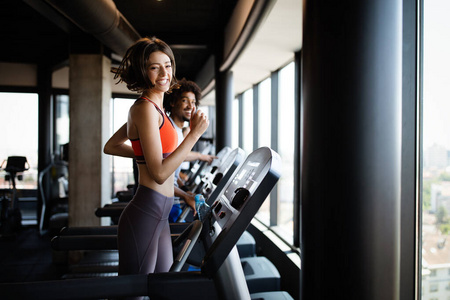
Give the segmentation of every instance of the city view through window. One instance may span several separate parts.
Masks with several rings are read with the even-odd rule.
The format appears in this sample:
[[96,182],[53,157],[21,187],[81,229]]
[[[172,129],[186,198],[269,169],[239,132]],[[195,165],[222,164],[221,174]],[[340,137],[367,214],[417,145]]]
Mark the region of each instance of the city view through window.
[[448,72],[450,68],[450,2],[446,0],[424,0],[423,51],[423,172],[422,176],[423,184],[422,197],[423,201],[422,224],[422,266],[421,270],[422,280],[422,300],[450,300],[450,116],[450,76]]

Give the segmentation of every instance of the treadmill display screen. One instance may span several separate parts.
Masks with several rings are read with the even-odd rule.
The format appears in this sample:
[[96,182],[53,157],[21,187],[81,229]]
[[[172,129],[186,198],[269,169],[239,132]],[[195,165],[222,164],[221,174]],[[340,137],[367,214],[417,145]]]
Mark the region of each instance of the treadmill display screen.
[[226,189],[224,194],[226,198],[230,201],[233,197],[234,193],[237,189],[241,187],[246,189],[252,192],[251,188],[256,179],[254,175],[259,174],[260,170],[261,165],[262,166],[260,162],[256,162],[248,161],[241,169],[238,174],[234,178],[232,183]]

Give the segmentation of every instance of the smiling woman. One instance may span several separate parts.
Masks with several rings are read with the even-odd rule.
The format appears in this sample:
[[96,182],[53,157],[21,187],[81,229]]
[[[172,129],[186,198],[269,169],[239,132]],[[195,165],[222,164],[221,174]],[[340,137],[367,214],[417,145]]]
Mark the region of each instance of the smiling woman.
[[[104,153],[135,158],[138,166],[138,185],[133,198],[126,206],[120,216],[117,232],[117,239],[119,254],[119,275],[142,274],[157,272],[167,272],[173,263],[172,248],[168,218],[174,202],[174,172],[179,167],[208,126],[209,122],[201,111],[197,111],[191,118],[191,130],[179,146],[177,135],[174,125],[164,111],[163,104],[165,94],[170,93],[177,85],[175,77],[175,61],[171,48],[164,42],[154,37],[140,39],[129,48],[119,67],[111,70],[116,74],[115,79],[125,82],[130,90],[140,92],[141,96],[130,106],[127,122],[109,139],[104,148]],[[131,143],[131,147],[124,142],[129,139]]]

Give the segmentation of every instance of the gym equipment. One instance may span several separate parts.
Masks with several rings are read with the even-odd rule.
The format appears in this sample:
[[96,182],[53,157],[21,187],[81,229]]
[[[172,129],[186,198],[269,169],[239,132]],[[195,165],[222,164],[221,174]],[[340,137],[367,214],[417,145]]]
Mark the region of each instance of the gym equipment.
[[249,291],[251,293],[263,292],[272,291],[279,291],[281,283],[281,277],[276,267],[265,257],[261,256],[255,257],[249,257],[241,258],[241,261]]
[[[67,226],[68,218],[68,163],[64,161],[53,161],[39,173],[38,182],[39,189],[42,200],[42,204],[39,225],[39,232],[42,236],[47,232],[48,228],[60,228]],[[44,182],[46,179],[50,182],[48,190],[44,186]]]
[[[237,148],[230,152],[227,146],[224,150],[219,152],[220,157],[215,164],[208,168],[209,172],[203,175],[199,182],[195,187],[194,193],[202,193],[207,201],[208,205],[212,205],[217,196],[217,193],[213,195],[213,193],[219,185],[219,190],[227,181],[238,167],[244,161],[245,152],[241,148]],[[95,212],[96,216],[101,217],[105,217],[118,218],[123,210],[126,204],[122,203],[113,203],[97,209]],[[182,212],[176,222],[184,222],[190,211],[190,207],[186,206],[182,211]],[[199,173],[197,176],[201,176]]]
[[[116,208],[125,205],[132,199],[134,193],[130,193],[130,189],[127,191],[120,191],[115,194],[118,199],[119,200],[110,204],[106,204],[104,207],[96,209],[96,215],[99,217],[110,217],[114,219],[112,223],[117,224],[117,220],[121,212],[120,208],[117,212]],[[231,152],[231,148],[225,146],[217,155],[218,158],[214,160],[211,166],[216,166],[221,163],[224,156],[230,152]],[[211,145],[204,150],[209,153],[212,146]],[[125,195],[125,197],[121,197],[121,195]],[[186,188],[185,186],[185,190],[189,190]]]
[[[22,180],[23,178],[21,173],[29,169],[30,167],[26,157],[22,156],[9,156],[8,159],[3,161],[0,167],[1,170],[3,168],[7,175],[5,175],[5,180],[9,182],[12,186],[11,193],[12,191],[11,199],[8,199],[4,194],[2,198],[0,223],[0,233],[1,237],[14,237],[16,232],[21,228],[22,217],[17,196],[16,179]],[[4,169],[3,167],[6,161],[6,166]]]
[[[255,252],[255,241],[251,235],[245,231],[236,244],[240,258],[244,257],[253,256],[253,258],[242,262],[244,268],[245,278],[250,292],[275,291],[280,289],[280,276],[274,265],[264,257],[256,257]],[[80,228],[67,228],[58,236],[52,240],[52,247],[56,250],[117,250],[117,244],[116,236],[117,232],[117,225],[112,227]],[[238,148],[229,153],[222,165],[217,167],[213,172],[206,174],[202,180],[202,188],[211,190],[215,193],[208,199],[208,203],[213,204],[225,184],[235,171],[238,163],[236,158],[244,155],[244,151]],[[96,265],[89,268],[82,266],[76,270],[78,277],[99,276],[113,276],[117,274],[111,273],[118,268],[116,267]],[[240,188],[235,193],[234,200],[235,206],[239,206],[248,194],[247,189]],[[180,231],[173,225],[181,223],[174,223],[171,227],[171,231],[173,235]],[[106,210],[113,209],[119,213],[119,206],[115,205],[110,208],[105,207]],[[200,261],[204,252],[200,250],[199,254],[195,254]],[[188,263],[201,264],[197,261],[188,259]],[[221,181],[223,185],[215,186],[216,181]],[[86,270],[88,274],[80,274],[81,270]],[[231,166],[234,166],[230,173],[226,173]],[[189,206],[185,211],[190,210]]]
[[[189,171],[187,175],[189,179],[185,182],[185,186],[190,190],[191,190],[191,186],[195,183],[195,181],[201,174],[203,170],[207,165],[206,161],[202,161],[196,160],[193,165]],[[203,154],[211,154],[214,149],[214,148],[213,144],[210,144],[204,148],[201,152]]]
[[[193,190],[193,194],[201,194],[205,197],[207,205],[211,206],[217,198],[220,192],[224,186],[233,175],[237,168],[241,165],[244,160],[245,155],[245,151],[239,147],[231,151],[224,147],[224,152],[223,156],[219,156],[221,164],[217,163],[206,170],[209,171],[202,177],[200,181]],[[184,221],[190,210],[190,208],[186,206],[183,210],[179,218],[180,221]]]
[[[51,245],[53,249],[58,251],[81,250],[117,250],[117,225],[111,226],[82,227],[68,228],[63,228],[59,236],[55,236],[51,241]],[[191,223],[171,223],[170,228],[172,237],[176,237],[186,230]]]
[[[56,250],[107,250],[118,249],[113,236],[112,238],[110,235],[117,235],[117,225],[108,226],[69,228],[62,229],[59,236],[52,238],[52,247]],[[228,154],[223,162],[220,166],[216,165],[212,173],[208,173],[203,180],[202,186],[212,192],[207,200],[208,205],[212,205],[217,198],[220,192],[239,166],[244,161],[244,150],[237,148],[230,152],[227,150]],[[114,203],[97,209],[95,213],[100,217],[119,217],[127,203]],[[186,225],[180,225],[184,223],[171,223],[171,232],[180,232],[178,228],[185,228]],[[183,220],[191,208],[186,207],[179,218]],[[70,248],[75,247],[76,249]]]
[[251,294],[251,300],[293,300],[292,296],[290,296],[287,292],[283,291],[274,291],[270,292],[266,292],[256,293]]
[[[229,147],[225,147],[219,151],[216,155],[217,158],[213,160],[213,161],[210,165],[206,165],[203,174],[206,174],[207,177],[209,173],[210,174],[216,174],[217,169],[225,163],[230,154],[233,150]],[[199,179],[195,178],[194,181],[195,185],[191,186],[191,191],[197,194],[199,182],[200,183],[201,183],[204,176],[199,176]],[[245,151],[244,153],[242,149],[242,155],[245,156]],[[235,149],[239,149],[241,148],[237,148]]]
[[[117,249],[116,235],[117,233],[117,224],[110,226],[87,227],[69,228],[63,228],[59,236],[55,236],[52,240],[52,248],[55,250],[112,250]],[[223,153],[227,155],[222,156],[223,163],[219,166],[215,165],[205,177],[202,186],[212,192],[207,200],[208,205],[212,205],[217,198],[220,192],[239,166],[243,163],[245,152],[241,148],[237,148],[232,151],[228,151],[227,146]],[[119,217],[126,204],[127,203],[116,203],[96,209],[96,216]],[[187,227],[182,223],[171,223],[171,232],[176,234]],[[179,218],[183,220],[191,208],[186,207]]]
[[[53,249],[64,250],[86,250],[88,248],[95,251],[87,251],[81,261],[76,265],[70,267],[70,272],[64,276],[64,278],[79,277],[112,276],[116,276],[118,271],[118,253],[116,250],[117,243],[115,238],[105,238],[104,235],[117,235],[117,226],[111,226],[105,227],[98,226],[96,227],[76,227],[70,228],[66,227],[61,230],[60,235],[52,240],[52,245]],[[254,281],[259,280],[254,274],[252,264],[271,264],[267,259],[262,262],[258,262],[259,258],[255,255],[255,247],[256,243],[254,238],[248,231],[244,231],[236,244],[237,249],[242,263],[242,258],[253,257],[257,259],[251,261],[247,261],[243,267],[247,282],[250,280]],[[171,225],[171,233],[173,238],[178,237],[187,227],[187,223],[175,223]],[[279,281],[279,275],[273,276],[274,280]],[[265,269],[276,268],[273,266],[264,266]],[[264,275],[260,275],[267,279],[270,276]],[[101,236],[101,241],[97,241],[98,236]],[[86,235],[91,235],[91,238],[85,238]],[[79,237],[73,239],[70,235]],[[276,272],[271,272],[271,274],[276,274]],[[66,240],[67,235],[70,237]]]
[[254,238],[248,231],[244,231],[237,243],[238,252],[241,259],[247,257],[255,257],[256,255],[256,242]]
[[[267,147],[263,147],[256,150],[250,154],[235,174],[227,183],[214,203],[209,218],[204,222],[200,240],[204,248],[205,254],[200,264],[201,271],[157,273],[144,275],[130,275],[124,276],[61,280],[57,281],[0,284],[0,294],[16,297],[41,299],[71,299],[110,298],[128,296],[148,295],[152,299],[220,299],[229,300],[233,299],[249,300],[250,296],[247,286],[239,257],[235,245],[238,240],[280,177],[281,161],[279,155]],[[240,188],[248,191],[248,193],[241,192]]]

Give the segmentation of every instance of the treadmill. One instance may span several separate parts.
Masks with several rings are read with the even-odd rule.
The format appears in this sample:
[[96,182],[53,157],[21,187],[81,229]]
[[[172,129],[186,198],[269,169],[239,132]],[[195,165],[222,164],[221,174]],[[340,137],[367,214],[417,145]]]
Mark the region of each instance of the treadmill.
[[[96,299],[113,298],[129,296],[148,296],[152,299],[194,299],[251,300],[239,256],[235,245],[250,223],[256,213],[279,179],[281,170],[281,160],[278,154],[269,148],[263,147],[252,152],[225,185],[211,207],[211,214],[202,222],[195,220],[181,236],[187,242],[179,243],[183,247],[173,262],[179,266],[173,267],[170,272],[120,276],[33,282],[0,284],[0,294],[7,299],[27,298],[34,299]],[[200,244],[204,248],[205,254],[200,263],[200,271],[188,271],[178,272],[180,266],[192,250],[193,244]]]
[[[54,237],[51,242],[52,248],[58,251],[81,250],[117,250],[117,225],[110,226],[78,227],[66,227],[62,229],[59,235]],[[244,161],[245,152],[241,148],[237,148],[231,151],[227,151],[227,155],[222,158],[222,164],[212,169],[213,173],[208,173],[202,181],[202,186],[203,194],[207,200],[207,203],[211,206],[216,199],[219,193],[237,169]],[[171,232],[174,236],[180,234],[190,224],[184,223],[170,223]],[[104,207],[103,211],[104,215],[114,215],[119,216],[123,208],[117,207]],[[183,220],[190,211],[190,207],[185,207],[179,218]],[[111,255],[108,253],[108,257]]]
[[[221,181],[222,176],[226,175],[226,172],[230,170],[231,174],[228,174],[230,177],[233,172],[244,159],[245,152],[240,147],[233,150],[229,147],[224,147],[217,155],[218,158],[214,160],[212,164],[205,169],[203,175],[199,172],[195,174],[192,178],[196,178],[190,186],[195,194],[201,193],[208,199],[209,194],[215,186],[212,186],[212,182],[216,185]],[[96,216],[101,217],[109,217],[114,218],[117,222],[122,211],[128,203],[126,202],[117,202],[97,208],[95,212]],[[190,208],[186,207],[181,214],[177,221],[179,222],[183,222],[190,210]]]

